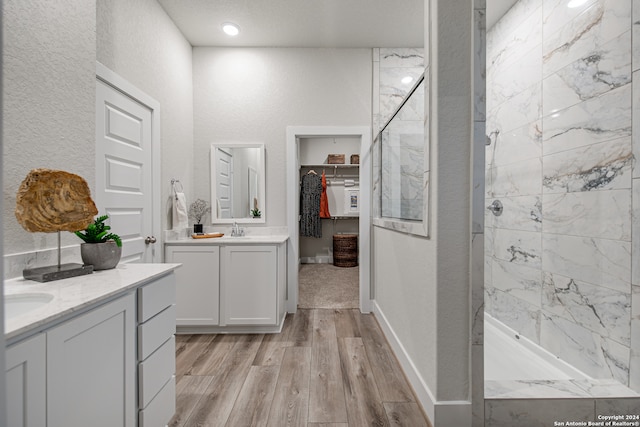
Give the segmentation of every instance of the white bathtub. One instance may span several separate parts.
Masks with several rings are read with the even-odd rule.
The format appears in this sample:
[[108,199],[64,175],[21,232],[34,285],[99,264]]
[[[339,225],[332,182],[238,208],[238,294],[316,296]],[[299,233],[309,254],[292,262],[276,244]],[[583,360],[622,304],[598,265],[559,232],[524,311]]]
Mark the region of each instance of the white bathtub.
[[484,329],[484,353],[485,381],[524,380],[554,380],[589,379],[590,377],[553,355],[528,339],[519,335],[514,331],[485,312]]

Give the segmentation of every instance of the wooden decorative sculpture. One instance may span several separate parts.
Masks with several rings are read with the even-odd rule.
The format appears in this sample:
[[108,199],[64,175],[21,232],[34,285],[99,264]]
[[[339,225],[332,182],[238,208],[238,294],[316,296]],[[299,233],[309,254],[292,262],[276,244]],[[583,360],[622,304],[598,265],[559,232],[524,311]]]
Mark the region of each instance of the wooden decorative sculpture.
[[46,169],[32,169],[23,181],[18,190],[16,203],[15,216],[24,229],[30,232],[47,232],[68,231],[73,232],[86,228],[93,220],[98,211],[91,197],[89,186],[83,178],[77,175],[63,171]]
[[57,265],[23,269],[23,278],[43,282],[63,279],[93,273],[93,265],[86,265],[74,263],[61,264],[61,244],[60,231],[66,231],[73,232],[84,229],[93,222],[93,217],[99,212],[91,198],[88,184],[82,177],[68,172],[48,169],[32,169],[21,184],[17,193],[15,215],[18,221],[24,229],[30,232],[58,232],[58,259]]

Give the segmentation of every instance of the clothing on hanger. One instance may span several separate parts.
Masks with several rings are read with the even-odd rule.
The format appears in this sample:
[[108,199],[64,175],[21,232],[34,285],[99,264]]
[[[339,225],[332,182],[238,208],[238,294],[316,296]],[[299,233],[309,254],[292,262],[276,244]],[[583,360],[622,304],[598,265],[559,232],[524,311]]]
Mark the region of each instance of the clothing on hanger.
[[320,218],[331,218],[331,214],[330,214],[328,201],[326,176],[324,170],[323,170],[321,179],[322,189],[321,197],[320,202]]
[[320,202],[322,191],[322,187],[321,178],[315,173],[308,173],[302,176],[300,196],[300,235],[307,237],[314,237],[318,238],[322,237],[320,214]]

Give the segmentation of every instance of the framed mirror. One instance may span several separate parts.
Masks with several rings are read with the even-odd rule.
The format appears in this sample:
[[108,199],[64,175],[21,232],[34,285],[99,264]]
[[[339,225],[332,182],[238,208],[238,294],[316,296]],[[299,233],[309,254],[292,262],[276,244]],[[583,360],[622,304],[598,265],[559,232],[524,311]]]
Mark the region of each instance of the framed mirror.
[[[265,167],[264,144],[258,143],[211,143],[210,162],[211,202],[211,216],[213,224],[240,223],[265,223]],[[259,215],[255,215],[257,210],[259,211]]]

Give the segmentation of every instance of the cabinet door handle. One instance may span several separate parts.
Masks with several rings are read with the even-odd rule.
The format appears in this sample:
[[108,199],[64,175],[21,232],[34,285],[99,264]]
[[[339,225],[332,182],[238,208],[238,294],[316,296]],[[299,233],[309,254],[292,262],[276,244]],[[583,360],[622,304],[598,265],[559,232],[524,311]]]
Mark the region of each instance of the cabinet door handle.
[[145,239],[145,244],[152,244],[156,243],[157,239],[153,236],[147,236]]

